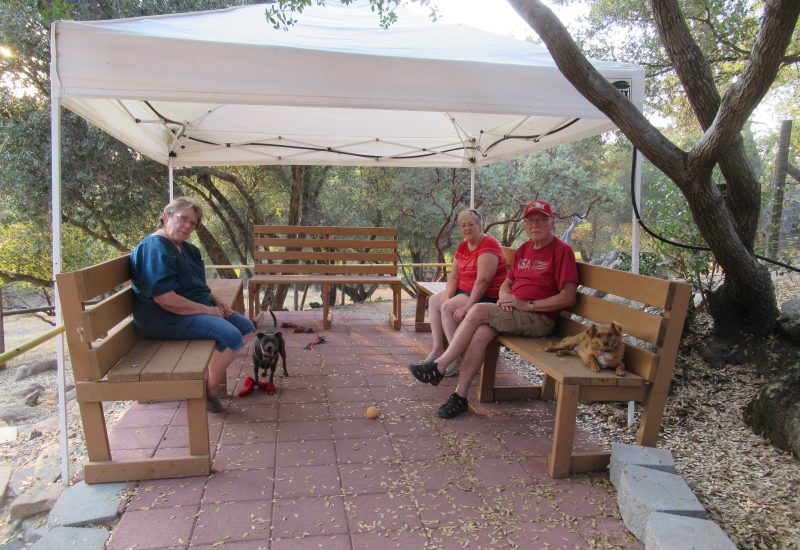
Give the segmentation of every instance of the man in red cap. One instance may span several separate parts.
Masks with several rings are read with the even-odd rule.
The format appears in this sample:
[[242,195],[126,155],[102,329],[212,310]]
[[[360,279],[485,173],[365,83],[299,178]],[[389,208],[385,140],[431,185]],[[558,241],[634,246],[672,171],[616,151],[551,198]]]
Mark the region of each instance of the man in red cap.
[[483,364],[486,348],[497,333],[533,337],[551,335],[560,311],[574,305],[579,281],[574,251],[554,235],[555,221],[550,204],[541,200],[535,200],[525,207],[524,224],[529,239],[516,252],[513,264],[500,289],[498,303],[478,303],[473,305],[456,331],[446,351],[434,362],[426,362],[409,366],[412,375],[421,382],[438,385],[444,376],[444,368],[461,357],[461,369],[456,390],[438,411],[440,418],[452,418],[469,409],[467,396],[472,380]]

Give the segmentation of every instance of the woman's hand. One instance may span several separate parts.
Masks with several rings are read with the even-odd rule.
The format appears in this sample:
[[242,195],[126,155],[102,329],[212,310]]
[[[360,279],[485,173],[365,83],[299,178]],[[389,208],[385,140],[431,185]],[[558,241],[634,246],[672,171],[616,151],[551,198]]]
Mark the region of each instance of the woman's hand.
[[454,320],[459,324],[463,319],[467,313],[469,309],[467,306],[463,306],[454,310],[452,316]]
[[221,316],[226,318],[230,316],[233,312],[229,304],[217,298],[216,296],[212,295],[211,298],[216,307],[220,310],[222,314]]

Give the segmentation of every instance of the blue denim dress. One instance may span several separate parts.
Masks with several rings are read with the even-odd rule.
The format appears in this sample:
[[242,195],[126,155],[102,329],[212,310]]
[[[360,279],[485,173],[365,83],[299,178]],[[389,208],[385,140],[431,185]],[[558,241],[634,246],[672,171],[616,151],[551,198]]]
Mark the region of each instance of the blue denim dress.
[[134,311],[134,323],[141,336],[154,339],[212,339],[216,341],[216,349],[222,351],[229,349],[236,351],[244,346],[243,336],[254,331],[255,327],[251,321],[237,312],[226,318],[209,315],[180,315],[164,310],[152,298],[173,290],[187,299],[212,307],[211,292],[205,281],[205,270],[200,251],[196,246],[186,242],[181,243],[181,251],[177,250],[169,240],[157,235],[149,235],[136,246],[131,256],[132,289],[137,299]]

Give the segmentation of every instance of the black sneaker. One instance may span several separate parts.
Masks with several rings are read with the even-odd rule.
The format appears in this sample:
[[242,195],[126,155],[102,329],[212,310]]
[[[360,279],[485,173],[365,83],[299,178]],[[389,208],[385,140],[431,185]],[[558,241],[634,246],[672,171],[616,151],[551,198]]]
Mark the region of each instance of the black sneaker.
[[437,413],[440,418],[449,419],[454,417],[468,410],[468,399],[461,397],[457,393],[453,393],[445,404],[440,407]]
[[224,409],[223,405],[219,398],[211,396],[207,396],[206,401],[207,399],[207,411],[213,413],[221,413]]
[[408,369],[417,380],[421,382],[430,384],[434,386],[438,385],[444,377],[444,375],[440,373],[436,362],[425,362],[420,364],[415,364],[409,365]]

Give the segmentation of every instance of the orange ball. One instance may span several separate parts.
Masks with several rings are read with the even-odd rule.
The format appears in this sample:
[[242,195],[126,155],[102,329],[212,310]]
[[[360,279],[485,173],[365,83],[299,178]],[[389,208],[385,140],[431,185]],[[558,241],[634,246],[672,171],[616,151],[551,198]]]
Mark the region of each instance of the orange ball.
[[371,419],[375,419],[379,416],[379,412],[376,406],[370,406],[367,410],[367,418]]

